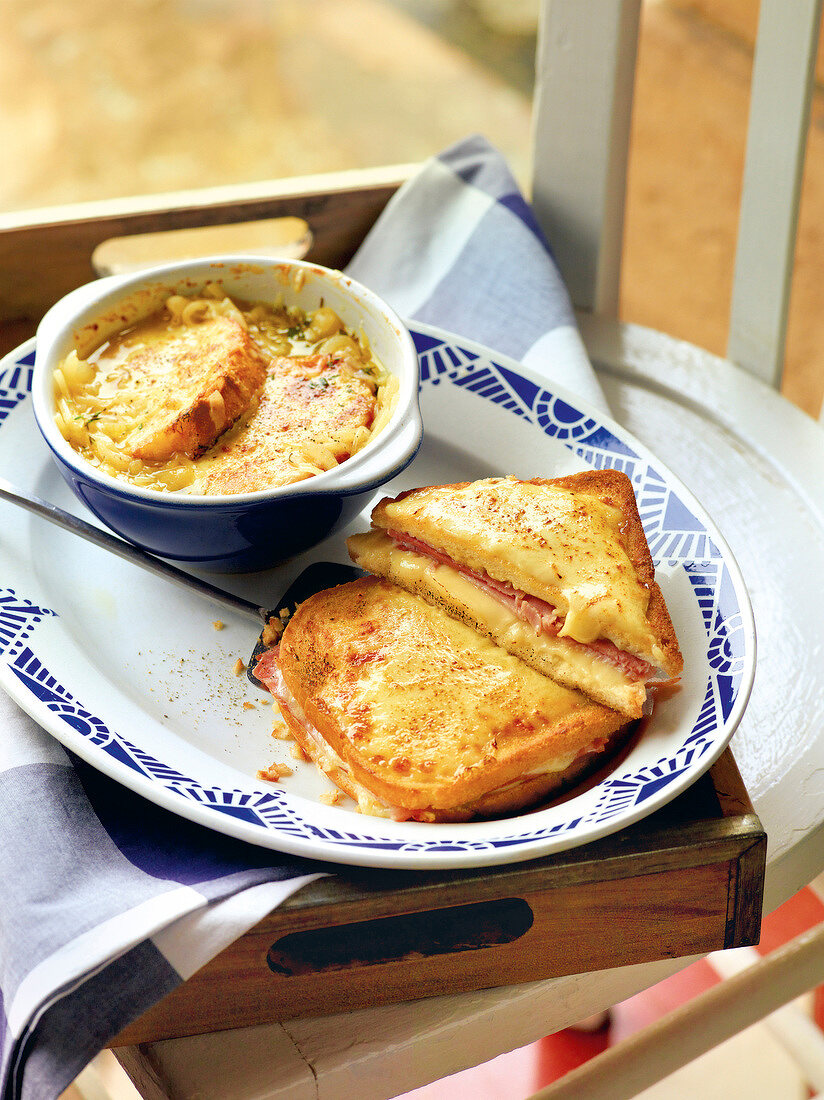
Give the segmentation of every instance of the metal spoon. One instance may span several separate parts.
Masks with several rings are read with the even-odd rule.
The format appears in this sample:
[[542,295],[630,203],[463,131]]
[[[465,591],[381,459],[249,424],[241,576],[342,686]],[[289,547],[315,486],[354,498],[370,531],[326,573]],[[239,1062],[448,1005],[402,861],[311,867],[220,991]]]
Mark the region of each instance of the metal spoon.
[[37,515],[165,579],[196,592],[219,605],[251,616],[259,623],[266,620],[269,613],[266,609],[193,576],[173,566],[132,544],[14,486],[5,479],[0,478],[0,498],[20,506]]

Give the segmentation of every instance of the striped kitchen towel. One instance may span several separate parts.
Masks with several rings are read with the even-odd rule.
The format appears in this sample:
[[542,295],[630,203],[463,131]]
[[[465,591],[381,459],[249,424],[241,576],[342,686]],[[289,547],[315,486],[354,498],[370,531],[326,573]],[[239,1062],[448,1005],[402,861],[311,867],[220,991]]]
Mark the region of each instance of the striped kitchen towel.
[[567,291],[545,238],[505,161],[482,137],[474,135],[432,159],[410,183],[397,192],[347,268],[347,273],[382,296],[402,317],[438,326],[507,355],[606,412],[606,401],[582,343]]

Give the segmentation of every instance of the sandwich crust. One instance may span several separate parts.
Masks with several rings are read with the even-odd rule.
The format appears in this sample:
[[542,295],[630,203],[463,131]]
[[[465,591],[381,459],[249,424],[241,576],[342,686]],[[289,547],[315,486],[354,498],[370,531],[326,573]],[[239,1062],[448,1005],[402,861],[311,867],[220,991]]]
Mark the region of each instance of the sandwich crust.
[[279,699],[285,720],[304,750],[338,785],[358,799],[363,788],[388,809],[423,820],[463,820],[479,814],[510,812],[529,804],[564,782],[586,753],[600,754],[609,740],[625,723],[625,717],[543,676],[441,610],[381,578],[369,577],[318,593],[300,605],[286,627],[277,653],[280,672],[294,703],[291,709]]
[[623,518],[620,528],[620,535],[638,582],[647,591],[646,620],[653,638],[652,648],[649,655],[640,652],[627,645],[627,650],[649,659],[671,677],[678,677],[683,669],[683,659],[666,603],[655,578],[655,570],[631,482],[625,474],[616,470],[591,470],[552,481],[557,487],[587,496],[619,510]]

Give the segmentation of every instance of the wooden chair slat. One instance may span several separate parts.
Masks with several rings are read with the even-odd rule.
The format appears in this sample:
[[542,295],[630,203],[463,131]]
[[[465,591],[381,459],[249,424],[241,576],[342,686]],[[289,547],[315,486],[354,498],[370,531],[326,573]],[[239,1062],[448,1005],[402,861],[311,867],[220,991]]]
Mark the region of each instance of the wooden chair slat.
[[640,0],[602,0],[594,6],[570,0],[545,0],[537,53],[533,125],[534,135],[532,199],[537,217],[550,241],[575,306],[617,318],[627,160],[640,6]]
[[762,0],[752,82],[746,159],[741,203],[727,353],[729,359],[776,387],[780,384],[784,360],[790,286],[792,280],[800,196],[822,7],[822,0],[796,0],[791,5],[778,0]]

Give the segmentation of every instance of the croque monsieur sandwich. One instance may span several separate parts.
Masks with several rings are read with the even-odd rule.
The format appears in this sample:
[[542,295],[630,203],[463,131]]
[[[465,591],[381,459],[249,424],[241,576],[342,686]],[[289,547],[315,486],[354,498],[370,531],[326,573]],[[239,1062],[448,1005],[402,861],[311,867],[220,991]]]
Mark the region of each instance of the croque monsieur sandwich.
[[372,531],[350,537],[348,547],[353,561],[366,571],[389,580],[449,613],[540,672],[633,719],[642,716],[651,682],[680,676],[683,662],[670,617],[657,581],[630,480],[619,471],[590,471],[551,480],[501,477],[474,482],[414,489],[381,502],[372,510]]
[[441,822],[515,813],[574,781],[620,739],[627,726],[626,718],[577,692],[552,681],[442,609],[382,579],[369,576],[316,593],[298,606],[278,641],[260,656],[253,673],[273,694],[289,730],[310,759],[366,813],[402,820]]

